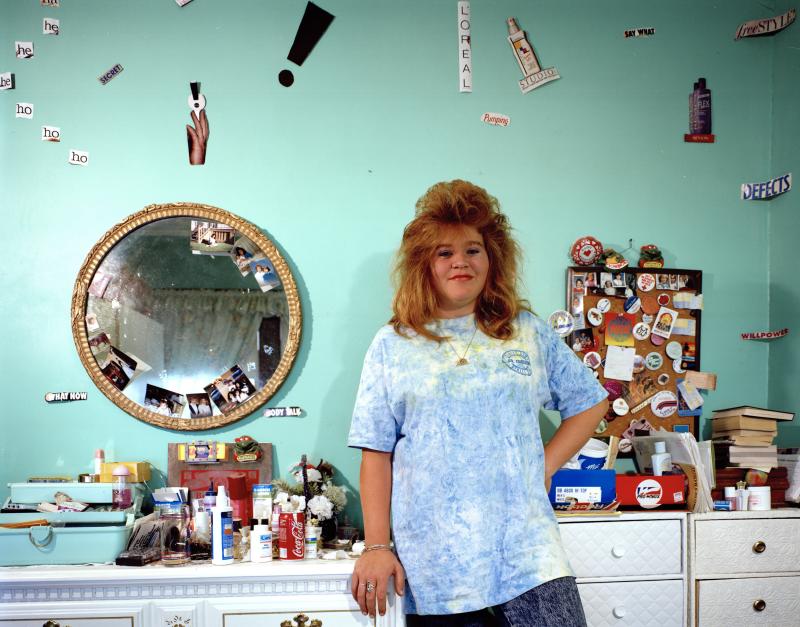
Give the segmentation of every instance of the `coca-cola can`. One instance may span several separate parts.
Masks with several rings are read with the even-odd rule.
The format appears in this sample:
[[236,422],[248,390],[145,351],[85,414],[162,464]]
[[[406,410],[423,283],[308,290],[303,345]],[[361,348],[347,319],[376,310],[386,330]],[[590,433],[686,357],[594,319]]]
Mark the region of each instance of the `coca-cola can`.
[[300,560],[304,558],[305,542],[305,514],[302,512],[281,512],[279,520],[279,555],[280,559],[293,560]]

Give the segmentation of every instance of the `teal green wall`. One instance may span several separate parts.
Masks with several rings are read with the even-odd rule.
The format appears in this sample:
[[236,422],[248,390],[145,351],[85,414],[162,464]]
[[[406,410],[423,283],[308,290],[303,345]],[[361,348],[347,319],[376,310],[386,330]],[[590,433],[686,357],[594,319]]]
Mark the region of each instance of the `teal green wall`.
[[[455,0],[371,1],[319,0],[337,18],[287,90],[278,84],[305,2],[196,0],[182,9],[171,0],[112,2],[64,0],[60,9],[44,9],[31,0],[2,6],[0,70],[16,72],[17,90],[0,92],[3,205],[8,241],[3,265],[2,422],[0,487],[33,474],[87,472],[97,446],[115,459],[145,459],[165,469],[167,444],[193,437],[149,426],[121,412],[94,388],[80,364],[70,335],[69,310],[74,277],[89,249],[110,226],[149,203],[194,201],[220,206],[260,225],[280,246],[299,276],[305,330],[297,364],[271,405],[301,405],[306,418],[263,419],[256,414],[225,429],[193,436],[230,439],[243,434],[273,443],[280,475],[304,452],[331,460],[349,486],[357,487],[359,453],[344,446],[362,358],[372,334],[390,315],[389,263],[416,200],[434,181],[459,177],[484,185],[500,199],[525,250],[526,294],[542,315],[562,306],[567,252],[575,238],[589,233],[618,249],[656,242],[670,266],[703,269],[706,295],[702,347],[703,369],[719,373],[719,389],[709,397],[708,409],[743,402],[766,404],[768,353],[763,344],[738,340],[739,331],[769,326],[768,215],[762,207],[738,200],[739,184],[771,175],[773,40],[733,41],[736,25],[771,13],[753,1],[472,2],[474,94],[457,93]],[[528,33],[544,67],[555,66],[564,78],[524,96],[516,84],[521,75],[506,41],[505,19],[513,14]],[[189,121],[186,101],[190,80],[200,80],[209,105],[210,136],[206,166],[188,166],[184,125]],[[706,76],[713,95],[716,145],[686,145],[687,97],[697,77]],[[46,391],[89,391],[87,402],[48,406],[42,400]],[[509,128],[489,127],[478,119],[487,110],[511,116]],[[34,40],[36,57],[19,61],[13,54],[14,40]],[[67,165],[70,147],[91,152],[88,168]],[[655,37],[624,40],[624,28],[655,26]],[[42,124],[61,127],[61,144],[40,142]],[[14,102],[34,102],[34,120],[14,119]],[[40,35],[44,16],[61,20],[59,37]],[[96,77],[118,62],[125,70],[104,87]]]
[[[769,342],[769,402],[772,407],[800,413],[800,360],[800,282],[794,269],[798,255],[798,242],[800,238],[800,202],[797,189],[793,190],[769,202],[763,211],[768,216],[770,297],[770,330],[790,328],[789,336]],[[796,23],[774,38],[773,107],[773,143],[770,170],[763,173],[762,181],[791,171],[796,180],[800,173],[800,119],[797,112],[800,101],[800,26]],[[800,417],[792,422],[780,425],[778,444],[784,446],[800,446]],[[784,0],[778,3],[775,13],[780,15],[796,5]]]

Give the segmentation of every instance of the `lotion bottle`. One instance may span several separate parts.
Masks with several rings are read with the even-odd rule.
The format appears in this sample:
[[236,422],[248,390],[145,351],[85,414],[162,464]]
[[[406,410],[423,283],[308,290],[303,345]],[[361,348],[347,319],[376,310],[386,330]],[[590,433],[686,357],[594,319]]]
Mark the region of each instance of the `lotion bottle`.
[[233,511],[224,486],[219,486],[215,505],[212,509],[212,565],[225,565],[232,564],[234,560],[233,539]]
[[526,38],[525,33],[519,27],[515,18],[512,17],[507,19],[508,31],[509,33],[508,40],[514,52],[515,57],[522,71],[524,76],[528,76],[540,72],[541,68],[533,50],[531,45]]
[[655,452],[651,458],[651,462],[654,476],[662,476],[665,472],[670,473],[672,465],[671,455],[666,452],[666,446],[664,441],[655,441]]

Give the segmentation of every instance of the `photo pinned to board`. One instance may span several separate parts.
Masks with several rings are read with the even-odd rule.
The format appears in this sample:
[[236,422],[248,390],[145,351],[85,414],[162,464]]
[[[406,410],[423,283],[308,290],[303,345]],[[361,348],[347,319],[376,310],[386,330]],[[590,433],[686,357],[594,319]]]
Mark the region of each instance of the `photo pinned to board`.
[[254,385],[237,364],[233,367],[218,377],[204,389],[221,412],[225,413],[234,409],[247,400],[256,392]]
[[101,370],[108,380],[121,391],[125,388],[134,377],[138,362],[114,346],[109,346],[106,363],[101,366]]
[[249,265],[259,287],[264,293],[280,285],[280,281],[275,272],[272,264],[267,258],[251,259]]
[[195,393],[190,393],[186,395],[190,414],[190,418],[200,418],[211,417],[213,413],[210,396],[205,392],[199,392]]
[[259,251],[256,245],[247,237],[242,236],[235,240],[231,253],[231,257],[243,277],[250,273],[250,261],[254,259],[256,255]]
[[190,220],[190,247],[193,254],[207,254],[211,255],[224,254],[230,254],[233,248],[234,242],[236,238],[236,233],[234,228],[224,224],[216,222]]
[[571,299],[570,310],[573,320],[573,325],[575,329],[582,329],[586,327],[586,322],[584,314],[584,294],[581,292],[573,292]]
[[584,353],[597,350],[597,342],[594,336],[594,330],[591,328],[586,328],[573,331],[570,341],[574,351]]
[[164,416],[177,418],[181,417],[184,408],[186,404],[186,397],[182,394],[163,388],[149,384],[147,384],[145,392],[144,407],[157,414]]
[[592,293],[602,294],[613,297],[626,298],[635,295],[636,283],[636,278],[635,274],[629,273],[600,272],[599,284],[591,288]]
[[586,273],[574,273],[572,276],[572,290],[574,294],[579,293],[583,295],[587,295],[586,277]]

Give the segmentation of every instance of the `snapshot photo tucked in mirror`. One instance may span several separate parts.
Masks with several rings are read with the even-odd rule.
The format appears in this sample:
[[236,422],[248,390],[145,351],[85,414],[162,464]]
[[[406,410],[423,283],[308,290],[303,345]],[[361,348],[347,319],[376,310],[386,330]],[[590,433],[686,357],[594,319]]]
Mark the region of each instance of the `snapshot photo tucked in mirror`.
[[[295,353],[299,329],[299,308],[293,322],[290,309],[298,306],[294,281],[286,269],[283,281],[275,264],[287,266],[267,239],[267,250],[234,226],[200,216],[176,216],[149,221],[118,238],[99,261],[87,284],[83,313],[84,351],[95,363],[85,364],[100,388],[95,372],[113,386],[111,392],[103,391],[122,408],[147,421],[183,429],[206,428],[235,420],[260,406],[284,379]],[[115,389],[143,411],[134,411],[114,398]],[[288,344],[292,352],[286,365],[281,363]],[[285,282],[291,282],[288,296]]]

